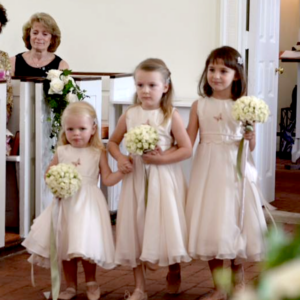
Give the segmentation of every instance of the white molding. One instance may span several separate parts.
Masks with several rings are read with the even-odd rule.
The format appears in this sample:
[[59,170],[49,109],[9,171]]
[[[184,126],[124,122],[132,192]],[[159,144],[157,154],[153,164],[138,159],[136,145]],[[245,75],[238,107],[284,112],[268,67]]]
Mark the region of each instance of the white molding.
[[33,133],[34,131],[34,109],[35,97],[34,82],[21,82],[20,85],[20,153],[20,189],[19,193],[20,203],[20,237],[26,237],[29,232],[32,219],[34,215],[34,200],[35,196],[34,179],[34,151],[35,137]]
[[226,38],[227,20],[227,1],[229,0],[220,0],[220,45],[226,45],[227,40]]
[[246,24],[246,0],[220,0],[220,46],[226,45],[234,48],[240,52],[243,57],[244,55],[244,51],[248,42],[247,43]]

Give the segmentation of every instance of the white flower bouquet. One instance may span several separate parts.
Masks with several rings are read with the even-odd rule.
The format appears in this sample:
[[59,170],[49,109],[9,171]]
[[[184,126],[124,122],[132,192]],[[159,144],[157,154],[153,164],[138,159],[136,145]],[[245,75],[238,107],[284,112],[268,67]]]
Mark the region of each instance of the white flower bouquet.
[[76,167],[72,164],[67,164],[62,163],[53,166],[52,165],[46,175],[46,183],[55,197],[60,198],[65,198],[69,197],[73,195],[78,191],[81,186],[82,179]]
[[157,129],[149,125],[140,125],[129,130],[125,135],[125,143],[127,151],[132,154],[137,155],[142,155],[146,152],[149,151],[154,150],[158,142],[159,138],[158,132]]
[[253,130],[253,124],[257,122],[258,123],[265,123],[270,115],[270,111],[268,105],[264,101],[253,96],[244,96],[238,99],[237,99],[232,108],[232,114],[235,120],[241,121],[246,128],[246,130]]
[[[232,115],[235,120],[241,121],[244,127],[246,132],[249,131],[253,131],[253,127],[254,123],[265,123],[270,115],[270,111],[268,105],[264,101],[253,96],[244,96],[238,99],[237,99],[232,108]],[[242,155],[244,144],[244,138],[242,138],[239,148],[237,158],[237,163],[238,173],[240,177],[242,177],[241,164]]]
[[[50,138],[54,138],[55,142],[59,134],[61,127],[61,116],[63,111],[69,103],[70,103],[82,100],[86,97],[85,90],[81,91],[79,87],[74,80],[70,75],[72,71],[70,70],[58,70],[52,69],[47,74],[47,81],[44,82],[44,90],[46,95],[46,99],[50,107],[52,112],[52,116],[47,120],[51,122],[52,128]],[[54,147],[52,145],[52,150]]]

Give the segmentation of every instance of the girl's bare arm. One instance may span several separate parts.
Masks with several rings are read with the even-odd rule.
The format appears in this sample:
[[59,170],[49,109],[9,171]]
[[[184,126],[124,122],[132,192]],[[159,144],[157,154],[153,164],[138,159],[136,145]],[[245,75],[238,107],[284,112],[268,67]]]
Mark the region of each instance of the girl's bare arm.
[[120,171],[112,172],[108,164],[107,155],[106,151],[102,151],[102,152],[99,165],[100,169],[101,179],[104,185],[109,186],[115,185],[117,183],[124,177],[124,174]]
[[127,132],[126,120],[126,116],[124,113],[119,119],[119,120],[114,132],[109,140],[108,145],[108,150],[111,155],[117,160],[118,164],[118,168],[122,173],[126,174],[131,172],[132,170],[132,163],[129,157],[121,153],[119,146],[123,138],[125,133]]

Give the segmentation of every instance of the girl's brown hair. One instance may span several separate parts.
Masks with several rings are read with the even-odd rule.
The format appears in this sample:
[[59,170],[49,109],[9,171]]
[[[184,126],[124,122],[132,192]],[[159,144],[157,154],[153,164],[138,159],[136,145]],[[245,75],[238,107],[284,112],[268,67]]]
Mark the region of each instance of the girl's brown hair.
[[[171,79],[171,73],[166,65],[161,59],[154,58],[150,58],[141,62],[135,69],[134,74],[134,78],[137,71],[140,70],[148,72],[154,72],[154,71],[158,72],[162,75],[163,79],[165,82],[169,87],[166,93],[163,94],[160,102],[160,106],[163,112],[164,116],[164,122],[170,118],[171,117],[173,108],[172,103],[174,92],[174,91]],[[140,105],[141,103],[137,96],[137,93],[135,93],[134,100],[134,104],[136,105]]]
[[60,133],[58,144],[59,145],[65,145],[70,144],[67,139],[64,127],[65,127],[65,123],[66,117],[70,116],[71,115],[82,116],[86,116],[90,117],[96,127],[96,131],[95,132],[91,137],[88,145],[96,149],[105,150],[105,148],[101,140],[99,133],[97,117],[95,109],[88,103],[84,101],[79,101],[70,104],[66,107],[62,115],[61,119],[62,127]]
[[211,64],[217,63],[219,60],[223,61],[224,65],[229,68],[235,70],[235,78],[232,84],[231,92],[233,101],[246,94],[247,86],[246,82],[246,78],[243,65],[243,61],[241,56],[239,52],[233,48],[228,46],[223,46],[212,51],[206,60],[205,67],[198,85],[198,94],[203,97],[207,96],[208,97],[212,97],[213,91],[207,80],[207,74],[210,63]]
[[61,32],[56,22],[49,14],[43,13],[37,13],[33,15],[32,15],[30,19],[23,27],[23,40],[27,49],[30,50],[32,47],[30,41],[30,32],[35,22],[41,23],[52,36],[51,38],[51,42],[48,49],[49,52],[55,52],[60,44],[61,40]]

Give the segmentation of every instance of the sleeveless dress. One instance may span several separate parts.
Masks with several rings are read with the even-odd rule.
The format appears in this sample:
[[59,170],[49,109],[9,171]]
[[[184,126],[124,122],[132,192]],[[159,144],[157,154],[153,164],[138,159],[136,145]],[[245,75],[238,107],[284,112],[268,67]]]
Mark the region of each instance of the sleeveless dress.
[[[123,180],[117,219],[117,229],[116,250],[115,263],[130,266],[134,268],[143,261],[147,261],[162,266],[166,266],[183,261],[187,262],[190,261],[186,248],[187,244],[187,232],[185,219],[186,183],[181,167],[179,163],[164,165],[151,165],[145,166],[140,156],[133,156],[133,172],[125,176]],[[158,145],[164,150],[169,149],[173,144],[174,140],[171,134],[171,118],[163,125],[163,113],[161,109],[149,110],[143,110],[141,106],[136,106],[128,109],[126,113],[126,120],[127,130],[145,123],[158,129],[159,139]],[[148,181],[147,206],[145,205],[146,171],[148,174]]]
[[188,194],[186,214],[189,234],[188,252],[191,257],[204,260],[219,259],[246,259],[250,261],[261,261],[265,252],[264,236],[266,229],[266,224],[262,208],[262,198],[257,181],[257,173],[250,153],[246,165],[244,208],[244,219],[242,228],[239,223],[241,212],[241,194],[242,182],[238,177],[236,166],[238,148],[242,135],[242,127],[239,122],[235,121],[231,114],[233,100],[220,100],[212,98],[200,98],[197,110],[200,132],[200,140],[193,163]]
[[58,69],[59,65],[62,60],[60,57],[55,55],[55,58],[47,65],[40,68],[36,68],[29,65],[28,65],[23,57],[23,53],[21,53],[16,55],[15,68],[15,76],[19,76],[38,77],[47,77],[47,72],[52,69]]
[[52,203],[44,210],[40,216],[35,219],[28,236],[22,244],[32,254],[29,260],[30,262],[47,268],[49,267],[51,222],[52,219],[54,229],[58,243],[58,254],[61,260],[69,260],[76,257],[80,257],[95,263],[104,268],[110,269],[115,267],[114,260],[114,245],[110,218],[106,201],[101,191],[97,185],[99,177],[99,166],[101,151],[95,149],[91,147],[83,148],[75,148],[70,145],[65,145],[57,148],[58,157],[59,163],[74,163],[82,177],[82,185],[80,189],[74,196],[60,200],[54,198]]

